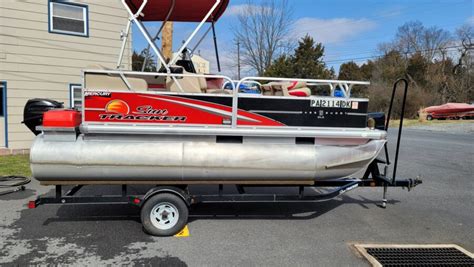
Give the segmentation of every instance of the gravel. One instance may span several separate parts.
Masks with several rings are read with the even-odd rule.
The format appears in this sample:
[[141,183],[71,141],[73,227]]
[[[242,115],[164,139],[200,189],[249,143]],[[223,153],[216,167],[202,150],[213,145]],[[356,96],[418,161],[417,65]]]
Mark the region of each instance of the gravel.
[[454,123],[450,122],[440,123],[428,125],[419,125],[407,127],[411,129],[422,130],[436,132],[459,133],[466,133],[470,134],[474,133],[474,121],[468,121],[464,122]]

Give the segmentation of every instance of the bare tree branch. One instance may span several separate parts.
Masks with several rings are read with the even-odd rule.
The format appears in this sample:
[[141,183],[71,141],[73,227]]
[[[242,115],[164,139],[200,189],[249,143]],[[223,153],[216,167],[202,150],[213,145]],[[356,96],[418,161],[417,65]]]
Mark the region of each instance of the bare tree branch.
[[288,0],[265,0],[256,5],[253,1],[248,0],[241,13],[237,15],[238,24],[233,29],[235,39],[239,41],[242,46],[242,63],[250,67],[256,71],[258,75],[262,75],[276,57],[288,50],[288,35],[292,23],[291,16],[291,10],[288,4]]
[[395,50],[405,55],[412,54],[420,51],[425,58],[431,61],[441,55],[443,49],[445,49],[450,43],[452,41],[450,33],[435,26],[427,28],[419,21],[411,21],[413,22],[408,22],[398,28],[394,41],[388,44],[383,44],[378,48],[385,51]]

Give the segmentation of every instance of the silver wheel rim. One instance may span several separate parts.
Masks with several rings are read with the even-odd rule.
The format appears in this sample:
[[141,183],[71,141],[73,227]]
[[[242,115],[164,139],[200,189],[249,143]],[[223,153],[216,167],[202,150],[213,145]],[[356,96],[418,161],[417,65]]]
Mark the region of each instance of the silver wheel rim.
[[179,217],[179,213],[177,208],[172,204],[167,202],[163,202],[155,205],[152,209],[150,213],[150,219],[154,227],[155,227],[161,230],[166,230],[170,229],[176,225],[178,221]]

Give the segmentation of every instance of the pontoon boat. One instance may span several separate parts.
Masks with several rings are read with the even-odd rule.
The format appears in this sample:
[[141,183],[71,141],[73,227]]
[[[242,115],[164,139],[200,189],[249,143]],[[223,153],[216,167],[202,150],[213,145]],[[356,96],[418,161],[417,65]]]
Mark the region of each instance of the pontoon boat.
[[[184,190],[191,184],[283,185],[313,186],[325,181],[347,185],[338,195],[362,183],[346,180],[359,172],[367,171],[385,145],[387,133],[384,128],[384,119],[378,125],[368,118],[368,100],[363,98],[350,98],[352,86],[368,85],[368,82],[271,77],[246,77],[235,83],[228,76],[192,73],[191,62],[186,57],[180,58],[201,28],[208,24],[215,35],[214,26],[228,4],[228,0],[202,0],[189,2],[184,0],[123,0],[123,4],[130,17],[116,69],[95,68],[83,71],[82,110],[60,109],[60,103],[43,99],[31,99],[25,107],[25,122],[37,136],[31,148],[31,167],[33,176],[43,184],[60,186],[56,200],[66,204],[68,200],[61,197],[61,185],[128,184],[175,185]],[[170,61],[166,60],[144,25],[145,21],[175,21],[198,22],[198,26]],[[162,64],[162,72],[139,72],[123,70],[120,65],[132,22],[137,26]],[[177,203],[173,208],[157,206],[156,214],[146,218],[163,222],[171,212],[180,210]],[[246,83],[261,84],[261,94],[244,94],[235,89]],[[148,227],[149,232],[161,235],[175,233],[178,226],[160,228],[158,223],[156,227]],[[312,87],[327,87],[328,96],[312,95]],[[334,97],[335,91],[341,89],[345,97]],[[233,90],[226,89],[230,84]]]

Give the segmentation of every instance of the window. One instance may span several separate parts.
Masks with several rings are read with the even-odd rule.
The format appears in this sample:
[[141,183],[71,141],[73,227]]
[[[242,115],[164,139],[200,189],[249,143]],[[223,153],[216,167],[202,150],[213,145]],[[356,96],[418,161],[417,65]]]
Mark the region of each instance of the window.
[[49,31],[53,33],[67,34],[71,35],[75,35],[88,37],[88,8],[86,5],[82,5],[74,3],[55,1],[49,1]]
[[70,107],[75,109],[80,110],[82,109],[82,85],[78,84],[70,84]]

